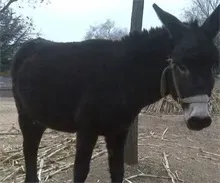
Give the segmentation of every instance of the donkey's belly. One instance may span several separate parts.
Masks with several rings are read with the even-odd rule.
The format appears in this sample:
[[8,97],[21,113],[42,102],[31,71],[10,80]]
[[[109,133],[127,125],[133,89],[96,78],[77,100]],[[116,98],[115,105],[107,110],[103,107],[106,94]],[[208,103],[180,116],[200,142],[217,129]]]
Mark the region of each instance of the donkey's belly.
[[43,96],[37,95],[40,93],[33,93],[29,96],[27,95],[23,95],[23,93],[19,92],[21,97],[20,98],[22,105],[23,110],[35,121],[37,121],[48,128],[50,128],[56,130],[67,132],[75,132],[76,130],[76,126],[74,120],[74,110],[75,112],[74,100],[73,102],[65,100],[65,97],[63,97],[63,101],[61,96],[57,95],[57,97],[53,97],[48,95],[41,95]]
[[73,117],[69,114],[62,114],[55,111],[54,112],[37,110],[33,107],[34,108],[30,107],[29,109],[28,107],[28,113],[33,120],[48,128],[60,131],[67,132],[76,132],[77,128]]
[[61,121],[56,120],[54,121],[37,121],[37,123],[41,123],[39,124],[46,126],[48,128],[58,131],[65,132],[74,133],[78,130],[77,129],[75,122],[73,121],[59,120]]

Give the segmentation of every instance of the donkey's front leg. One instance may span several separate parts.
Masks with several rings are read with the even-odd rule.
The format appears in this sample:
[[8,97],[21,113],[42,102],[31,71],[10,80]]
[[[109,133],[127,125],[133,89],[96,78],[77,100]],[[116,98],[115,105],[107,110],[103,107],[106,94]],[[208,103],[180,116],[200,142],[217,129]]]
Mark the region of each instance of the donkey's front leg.
[[88,130],[89,131],[81,131],[77,132],[76,150],[76,154],[74,168],[74,183],[84,183],[86,179],[89,172],[90,166],[90,162],[94,146],[95,146],[98,136],[97,134],[92,132]]
[[111,178],[112,183],[122,183],[124,175],[124,147],[128,131],[124,131],[122,132],[121,132],[117,135],[111,134],[113,135],[107,136],[106,136],[105,140],[106,140],[108,152],[108,156],[109,166]]

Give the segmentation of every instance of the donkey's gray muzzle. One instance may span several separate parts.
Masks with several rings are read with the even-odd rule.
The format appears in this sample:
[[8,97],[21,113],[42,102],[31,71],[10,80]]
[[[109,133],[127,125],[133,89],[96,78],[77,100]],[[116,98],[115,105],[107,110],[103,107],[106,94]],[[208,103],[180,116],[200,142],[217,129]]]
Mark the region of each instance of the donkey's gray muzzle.
[[184,113],[184,117],[187,125],[189,129],[194,130],[201,130],[211,125],[212,120],[210,114],[208,106],[209,101],[209,97],[206,95],[199,95],[195,96],[186,98],[183,99],[183,104],[184,102],[185,107],[183,107]]

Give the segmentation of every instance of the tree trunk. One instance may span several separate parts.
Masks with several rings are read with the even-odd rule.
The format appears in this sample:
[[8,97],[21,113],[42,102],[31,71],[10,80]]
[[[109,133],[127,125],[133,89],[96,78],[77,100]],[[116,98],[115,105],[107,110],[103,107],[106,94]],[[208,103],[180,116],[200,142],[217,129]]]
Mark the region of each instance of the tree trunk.
[[[138,117],[137,115],[134,121],[131,125],[129,131],[127,139],[125,146],[125,152],[124,157],[125,163],[131,165],[138,164]],[[133,0],[133,5],[132,9],[131,22],[130,32],[137,31],[141,31],[142,29],[142,24],[144,5],[144,0]]]

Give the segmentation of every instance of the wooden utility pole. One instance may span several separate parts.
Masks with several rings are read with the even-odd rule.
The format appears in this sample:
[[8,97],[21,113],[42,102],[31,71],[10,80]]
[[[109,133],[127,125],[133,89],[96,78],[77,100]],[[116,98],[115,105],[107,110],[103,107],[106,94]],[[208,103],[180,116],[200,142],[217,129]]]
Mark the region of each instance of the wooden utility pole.
[[4,71],[3,70],[2,61],[2,49],[1,51],[2,47],[2,42],[0,40],[0,72]]
[[[138,164],[138,116],[136,116],[136,117],[130,128],[125,146],[125,152],[124,157],[125,163],[131,165]],[[130,32],[137,31],[141,31],[142,29],[143,12],[144,8],[144,0],[133,0],[133,5],[132,10],[131,21]]]

